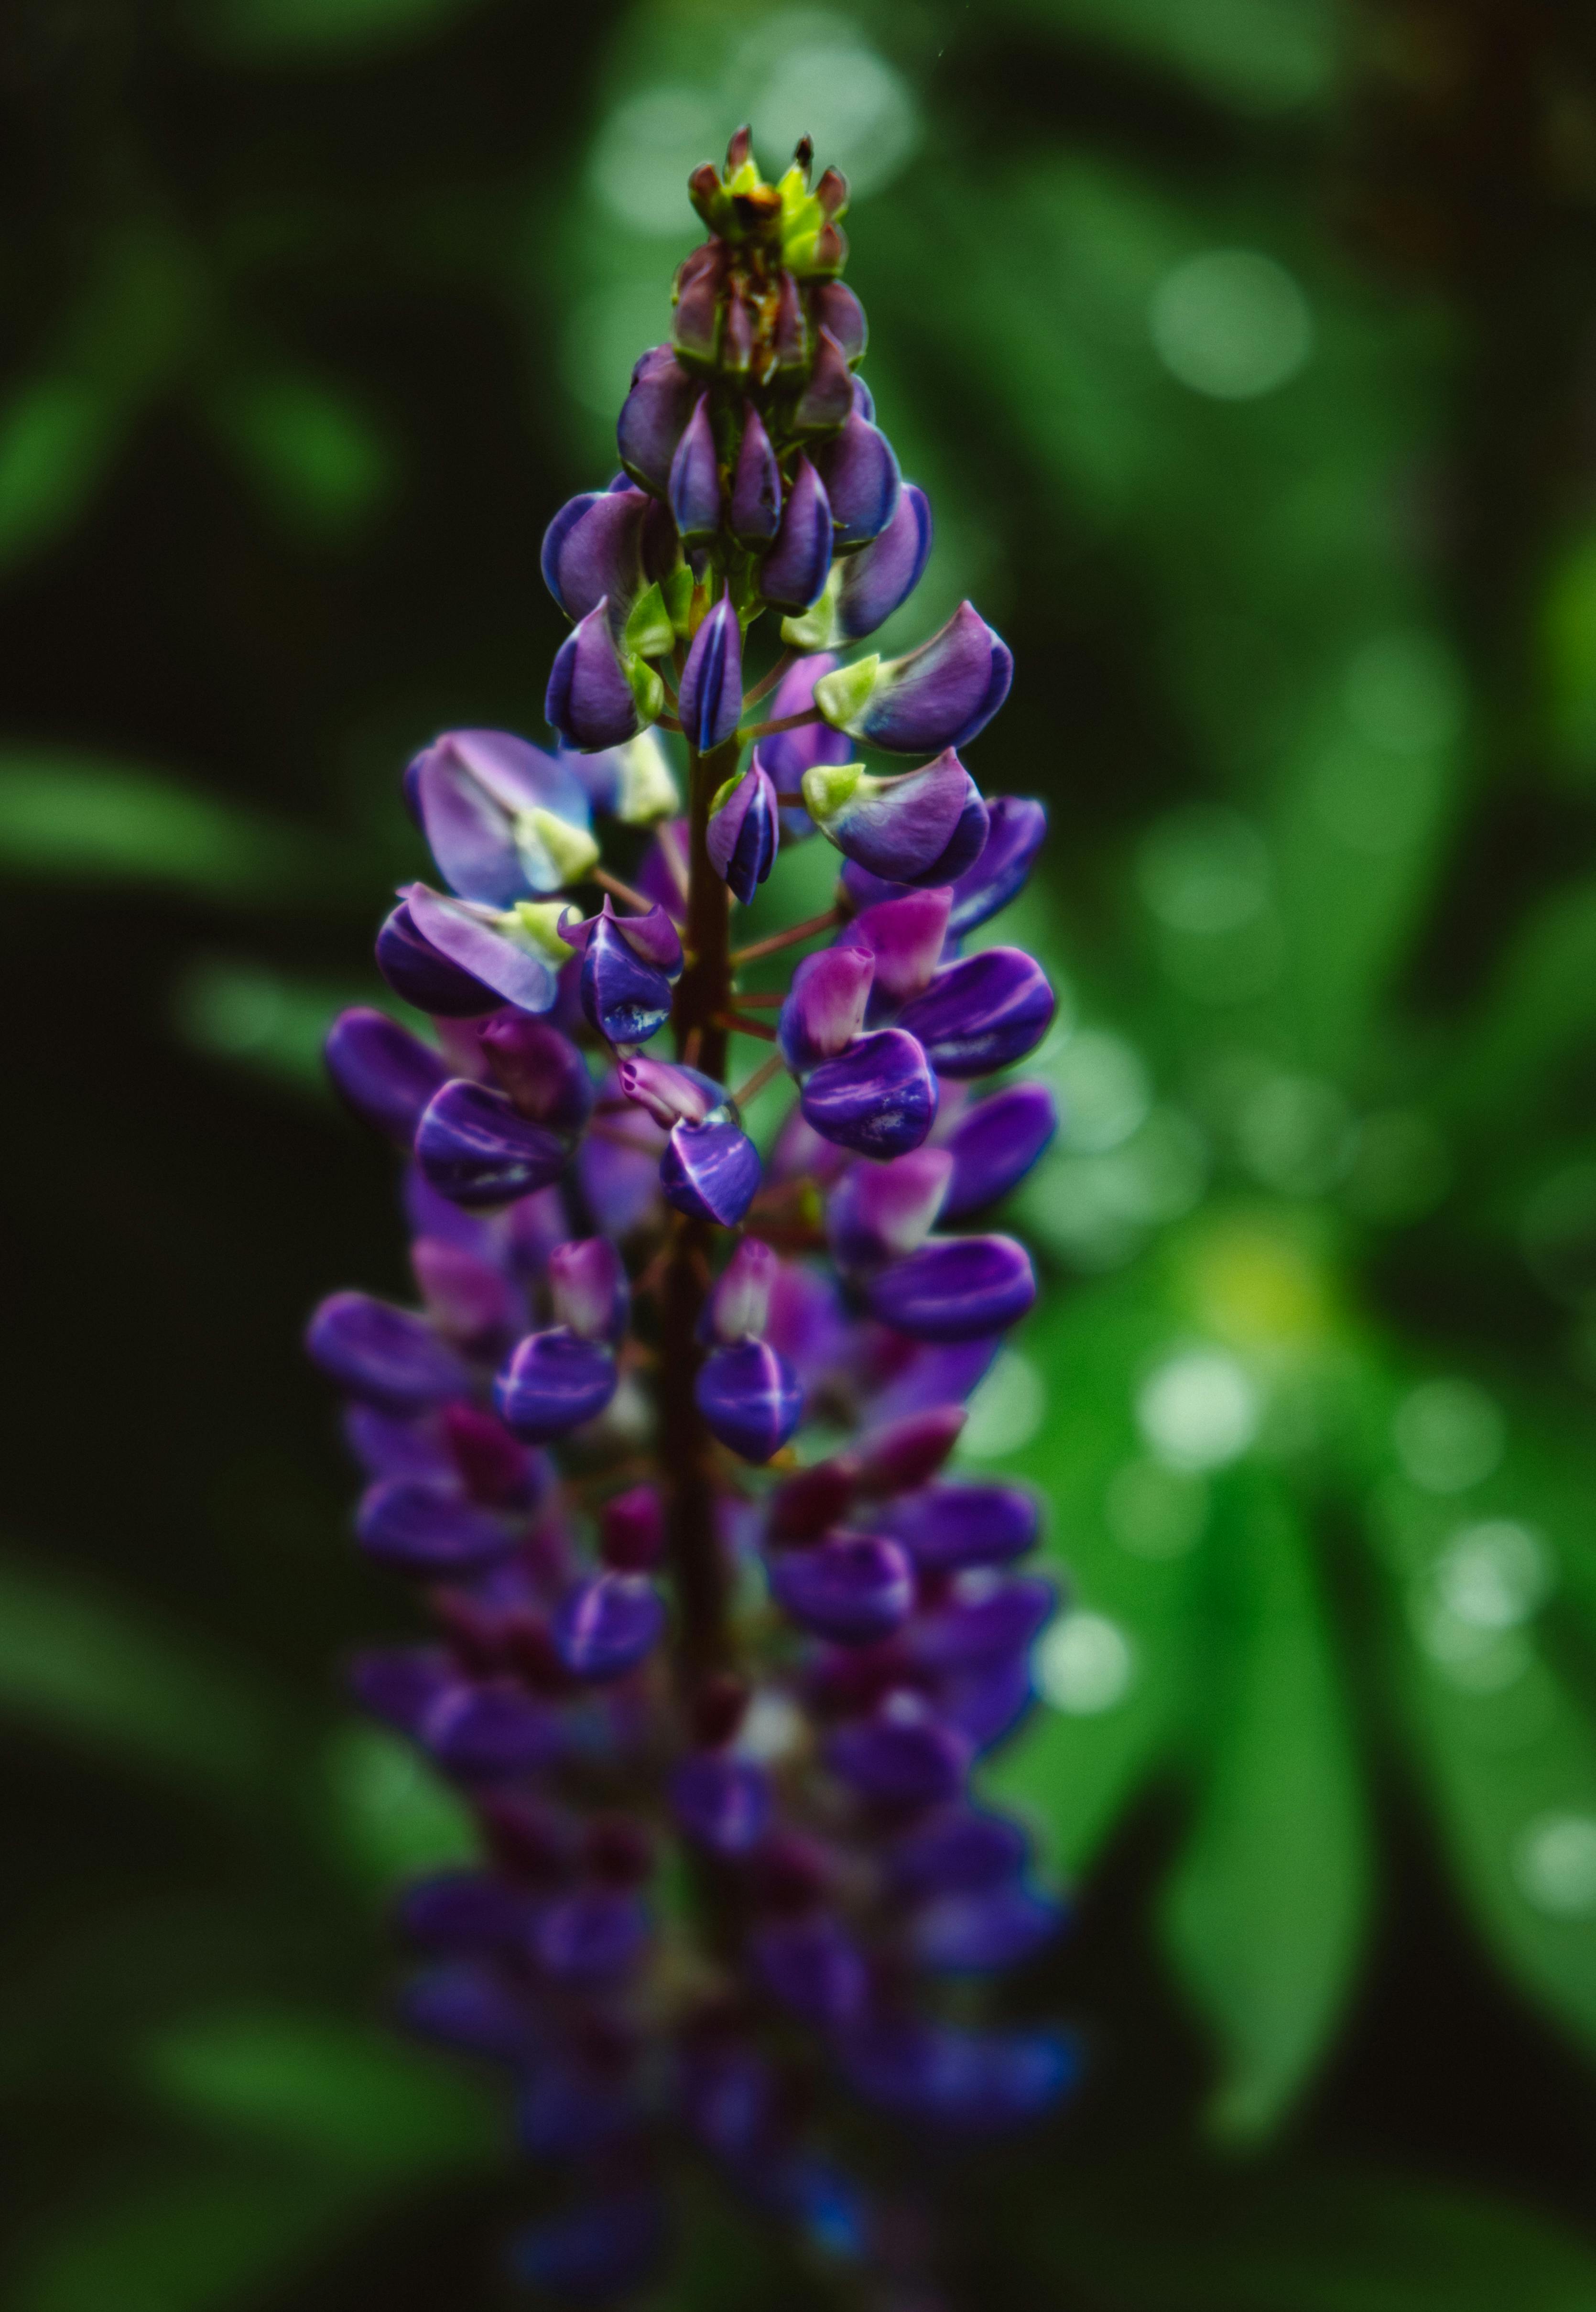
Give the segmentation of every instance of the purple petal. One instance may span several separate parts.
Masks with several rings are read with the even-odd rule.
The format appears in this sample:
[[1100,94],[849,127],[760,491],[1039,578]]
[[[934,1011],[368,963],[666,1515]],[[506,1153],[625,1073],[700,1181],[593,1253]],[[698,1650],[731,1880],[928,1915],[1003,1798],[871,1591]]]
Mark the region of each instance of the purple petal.
[[915,1251],[925,1241],[942,1209],[953,1162],[947,1151],[923,1147],[886,1164],[855,1164],[831,1192],[827,1213],[828,1233],[837,1265],[845,1271],[864,1271]]
[[389,986],[403,1000],[434,1016],[469,1017],[494,1010],[496,1001],[494,990],[449,960],[419,933],[408,906],[403,903],[390,914],[379,933],[375,951],[377,965]]
[[1020,1885],[1009,1885],[980,1890],[951,1893],[937,1897],[918,1914],[912,1932],[912,1945],[918,1963],[936,1972],[959,1975],[995,1973],[1024,1963],[1052,1940],[1065,1922],[1062,1905]]
[[700,544],[714,536],[720,526],[721,501],[719,470],[708,395],[702,396],[680,438],[671,469],[669,492],[671,513],[682,539],[690,544]]
[[908,884],[948,884],[979,854],[987,838],[987,811],[977,787],[954,751],[949,749],[921,769],[881,779],[860,774],[848,792],[829,806],[828,772],[818,769],[805,784],[805,798],[815,823],[838,849],[878,876]]
[[478,1039],[496,1080],[520,1114],[554,1132],[573,1133],[582,1128],[591,1113],[594,1097],[592,1081],[580,1051],[570,1040],[545,1020],[506,1010],[482,1025]]
[[944,1144],[954,1163],[942,1216],[951,1221],[981,1209],[1005,1195],[1023,1178],[1048,1146],[1057,1128],[1057,1116],[1051,1093],[1039,1083],[1022,1083],[1007,1088],[969,1108]]
[[918,1339],[959,1343],[998,1331],[1017,1321],[1034,1303],[1037,1287],[1031,1263],[1023,1248],[1009,1237],[987,1236],[945,1239],[930,1245],[876,1274],[866,1286],[867,1303],[878,1319]]
[[417,1730],[424,1746],[450,1770],[461,1775],[492,1777],[522,1773],[551,1764],[564,1746],[561,1729],[555,1714],[507,1680],[453,1684],[430,1705]]
[[909,1561],[897,1543],[873,1535],[849,1535],[785,1553],[776,1559],[770,1574],[772,1590],[785,1610],[805,1628],[843,1644],[866,1643],[885,1637],[906,1619],[913,1603],[914,1583]]
[[411,1144],[423,1110],[448,1073],[437,1052],[384,1014],[366,1008],[353,1008],[339,1014],[327,1038],[324,1054],[329,1073],[339,1094],[356,1115],[407,1150]]
[[605,1982],[627,1971],[641,1955],[648,1940],[648,1917],[636,1895],[588,1887],[550,1905],[539,1922],[533,1939],[533,1952],[541,1966],[559,1982],[587,1984]]
[[943,1573],[1004,1563],[1031,1550],[1038,1537],[1040,1516],[1035,1498],[1016,1488],[996,1484],[940,1484],[901,1497],[877,1513],[876,1524],[904,1545],[917,1567],[927,1573]]
[[1006,1578],[982,1570],[961,1577],[945,1604],[917,1625],[914,1637],[915,1658],[939,1670],[956,1670],[1023,1653],[1056,1608],[1057,1592],[1053,1583],[1042,1576]]
[[413,1980],[401,1993],[399,2004],[401,2021],[413,2032],[450,2047],[504,2062],[524,2063],[537,2045],[537,2034],[522,1996],[501,1976],[476,1964],[431,1969]]
[[923,1143],[936,1117],[937,1084],[917,1041],[895,1028],[859,1037],[841,1056],[823,1062],[806,1077],[801,1096],[803,1117],[822,1137],[866,1156],[885,1159],[899,1156]]
[[830,1738],[826,1756],[834,1773],[864,1798],[890,1806],[918,1807],[945,1803],[961,1791],[970,1762],[970,1748],[964,1738],[922,1709],[908,1707],[897,1697],[873,1719],[845,1727]]
[[781,522],[783,493],[779,469],[764,425],[751,403],[744,403],[742,438],[732,481],[730,512],[732,532],[742,545],[758,551],[776,536]]
[[[960,938],[1000,911],[1023,886],[1048,828],[1045,807],[1035,800],[1002,796],[989,801],[987,842],[977,860],[955,880],[948,931],[951,938]],[[856,905],[861,906],[898,895],[899,889],[849,861],[843,869],[843,881]]]
[[933,889],[908,893],[866,908],[837,936],[837,951],[857,950],[874,958],[872,1017],[883,1009],[890,1011],[919,994],[927,985],[939,962],[944,945],[951,898],[947,889]]
[[833,432],[841,427],[855,407],[854,381],[850,373],[847,357],[837,339],[822,326],[818,329],[811,376],[792,413],[791,430],[801,434]]
[[526,1897],[484,1870],[451,1870],[414,1881],[402,1891],[398,1914],[399,1928],[409,1940],[428,1949],[462,1953],[492,1949],[514,1941],[525,1927]]
[[[763,600],[793,613],[808,609],[824,591],[832,564],[834,530],[832,510],[824,486],[809,459],[801,453],[775,541],[759,567],[757,582]],[[778,694],[770,709],[771,720],[802,710],[802,706],[781,705]]]
[[499,1266],[472,1250],[444,1239],[421,1238],[411,1243],[411,1263],[428,1315],[437,1328],[469,1353],[492,1355],[520,1330],[526,1318],[523,1297]]
[[346,1408],[342,1424],[346,1443],[363,1470],[370,1477],[413,1477],[449,1482],[457,1474],[448,1441],[436,1422],[429,1417],[420,1420],[399,1418],[356,1402]]
[[608,598],[611,617],[621,624],[644,586],[642,540],[645,520],[653,503],[641,489],[624,488],[574,498],[557,514],[545,534],[541,556],[541,573],[551,594],[569,618],[582,620]]
[[629,1672],[651,1652],[662,1633],[667,1616],[663,1599],[645,1575],[609,1571],[582,1583],[566,1594],[554,1616],[550,1632],[560,1660],[573,1675],[586,1680],[604,1681]]
[[313,1316],[305,1338],[308,1353],[317,1366],[340,1387],[384,1410],[400,1414],[422,1412],[451,1398],[469,1394],[471,1378],[460,1359],[422,1317],[356,1292],[343,1292],[323,1301]]
[[621,462],[630,475],[658,497],[667,495],[673,456],[702,389],[675,358],[671,347],[662,345],[645,354],[634,368],[630,388],[618,423],[618,442]]
[[779,818],[775,786],[756,756],[725,801],[711,817],[706,833],[706,848],[713,867],[743,904],[750,903],[759,884],[766,880],[775,862],[779,842]]
[[671,1780],[671,1802],[677,1820],[688,1836],[715,1853],[729,1859],[746,1855],[761,1844],[771,1816],[772,1805],[768,1776],[759,1764],[706,1751],[686,1758],[677,1767]]
[[715,1108],[724,1104],[724,1088],[699,1071],[640,1055],[632,1055],[620,1062],[617,1073],[620,1090],[626,1098],[643,1108],[665,1131],[680,1122],[702,1123]]
[[981,1892],[1015,1878],[1027,1861],[1027,1841],[1020,1826],[1003,1817],[961,1808],[938,1817],[913,1832],[894,1849],[889,1866],[894,1885],[910,1897]]
[[672,1129],[661,1166],[661,1182],[667,1203],[690,1217],[732,1228],[741,1220],[760,1184],[760,1159],[753,1143],[740,1126],[729,1121],[709,1121],[700,1124],[680,1123]]
[[830,2030],[849,2024],[864,2011],[868,1992],[868,1973],[863,1955],[837,1920],[825,1914],[766,1927],[754,1940],[754,1958],[760,1975],[782,2003],[805,2020]]
[[864,310],[855,292],[839,280],[822,281],[811,291],[811,306],[816,326],[829,331],[851,365],[861,360],[866,349],[868,333]]
[[430,1186],[452,1201],[470,1209],[495,1206],[549,1185],[563,1173],[570,1158],[567,1142],[519,1114],[504,1093],[460,1078],[444,1084],[424,1112],[417,1137],[415,1155]]
[[[665,1135],[642,1109],[633,1108],[603,1117],[604,1134],[590,1133],[580,1143],[576,1168],[582,1197],[596,1227],[614,1239],[624,1239],[656,1215],[662,1204],[658,1169]],[[618,1087],[613,1076],[603,1093],[618,1097]]]
[[829,496],[837,547],[859,547],[880,534],[889,524],[897,508],[902,486],[898,460],[885,435],[854,407],[837,436],[815,448],[812,459]]
[[885,1497],[922,1484],[945,1463],[965,1425],[966,1416],[960,1404],[944,1398],[882,1421],[869,1429],[850,1457],[859,1491]]
[[616,648],[605,603],[601,603],[583,618],[561,645],[552,669],[544,704],[547,719],[572,746],[589,752],[616,747],[636,736],[644,725],[636,701]]
[[557,973],[547,960],[504,935],[467,903],[444,898],[419,884],[411,884],[402,893],[414,927],[430,946],[465,973],[472,975],[503,1001],[536,1014],[548,1011],[559,990]]
[[736,731],[741,711],[741,646],[738,613],[723,595],[705,617],[690,645],[680,688],[678,713],[689,743],[703,754],[723,745]]
[[751,1235],[741,1239],[715,1287],[710,1306],[715,1337],[729,1344],[744,1338],[759,1338],[765,1334],[769,1318],[772,1295],[781,1273],[780,1264],[772,1248]]
[[355,1656],[349,1668],[348,1685],[353,1696],[364,1710],[405,1732],[414,1734],[437,1700],[458,1683],[446,1653],[439,1647],[394,1647],[368,1650]]
[[605,915],[594,922],[582,961],[580,986],[583,1009],[591,1027],[614,1045],[639,1044],[651,1038],[671,1016],[671,982],[657,966],[640,958],[616,918]]
[[[780,793],[797,791],[804,772],[818,763],[846,763],[853,751],[847,737],[821,720],[795,730],[778,733],[759,742],[759,758]],[[804,657],[783,679],[768,702],[767,719],[780,720],[814,708],[814,684],[837,667],[836,655],[823,652]],[[769,572],[769,556],[761,570],[761,583]],[[806,812],[802,815],[805,828],[809,825]],[[801,815],[789,811],[788,818]]]
[[797,966],[777,1023],[780,1047],[791,1069],[801,1075],[821,1061],[843,1055],[862,1029],[875,968],[873,958],[862,945],[838,945],[802,959]]
[[[1006,645],[966,601],[936,636],[910,655],[881,664],[868,696],[855,708],[846,708],[829,717],[851,734],[891,752],[921,753],[966,744],[982,731],[1004,704],[1012,680],[1013,661]],[[823,686],[820,704],[827,703]]]
[[535,1507],[554,1479],[551,1467],[545,1456],[528,1453],[490,1414],[472,1405],[452,1404],[443,1410],[443,1424],[453,1468],[474,1502],[525,1511]]
[[362,1499],[356,1519],[356,1535],[364,1550],[381,1563],[418,1576],[439,1578],[479,1570],[512,1554],[519,1543],[516,1530],[463,1499],[459,1487],[391,1478],[371,1486]]
[[960,1080],[987,1074],[1024,1055],[1039,1043],[1055,1014],[1056,998],[1041,966],[1022,950],[993,947],[940,969],[924,993],[907,1004],[899,1020],[902,1028],[917,1038],[939,1074]]
[[618,1342],[625,1330],[629,1312],[629,1287],[623,1263],[614,1245],[602,1236],[562,1244],[552,1251],[548,1264],[550,1300],[557,1323],[583,1340]]
[[756,1466],[765,1464],[785,1444],[802,1419],[804,1400],[796,1377],[783,1357],[765,1342],[747,1339],[715,1349],[700,1369],[695,1386],[695,1399],[712,1434],[728,1449]]
[[928,500],[916,486],[906,485],[888,525],[867,545],[845,561],[833,617],[838,639],[855,643],[875,632],[909,598],[924,572],[932,545],[932,520]]
[[495,1406],[508,1427],[519,1437],[532,1443],[561,1435],[603,1413],[614,1394],[618,1378],[614,1358],[602,1345],[582,1340],[560,1328],[530,1336],[519,1344],[494,1385]]

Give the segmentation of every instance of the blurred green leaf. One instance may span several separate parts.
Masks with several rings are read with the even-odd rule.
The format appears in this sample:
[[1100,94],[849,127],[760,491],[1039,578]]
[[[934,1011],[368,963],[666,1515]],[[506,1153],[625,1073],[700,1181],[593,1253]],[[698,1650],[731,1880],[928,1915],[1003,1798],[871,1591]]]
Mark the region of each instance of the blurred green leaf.
[[1481,1015],[1471,1023],[1446,1093],[1449,1107],[1481,1130],[1522,1139],[1530,1116],[1541,1113],[1560,1090],[1557,1073],[1574,1047],[1584,1042],[1596,1024],[1596,882],[1583,880],[1552,891],[1535,906],[1514,936]]
[[398,477],[398,459],[384,432],[351,396],[302,372],[240,376],[210,400],[211,416],[257,489],[261,504],[273,519],[314,543],[340,543],[352,539],[394,493]]
[[188,18],[200,44],[227,61],[241,64],[340,62],[430,38],[482,4],[484,0],[191,0]]
[[1025,0],[1029,12],[1176,72],[1214,96],[1250,112],[1293,109],[1323,98],[1331,89],[1337,58],[1337,30],[1333,12],[1322,0]]
[[9,567],[71,527],[83,514],[122,437],[119,398],[95,381],[67,376],[45,376],[24,386],[0,412],[0,570]]
[[0,749],[0,872],[72,882],[151,884],[243,905],[323,894],[338,884],[340,864],[327,842],[153,773],[65,750],[13,747]]
[[181,1040],[207,1055],[236,1062],[302,1092],[329,1097],[322,1049],[333,1017],[346,1005],[366,1000],[375,991],[310,985],[259,965],[213,959],[196,961],[181,977],[173,996],[173,1020]]
[[329,1833],[339,1852],[364,1881],[384,1891],[411,1874],[469,1863],[480,1854],[479,1838],[469,1808],[413,1746],[380,1726],[353,1721],[335,1730],[322,1754],[320,1793],[328,1807]]
[[1220,2042],[1223,2070],[1209,2115],[1220,2132],[1242,2139],[1263,2133],[1280,2118],[1322,2055],[1346,2002],[1364,1940],[1372,1869],[1356,1758],[1306,1536],[1284,1490],[1260,1471],[1236,1471],[1223,1487],[1210,1547],[1215,1644],[1206,1651],[1214,1728],[1191,1835],[1165,1890],[1163,1929],[1176,1970]]
[[166,2029],[145,2046],[139,2069],[159,2099],[210,2126],[226,2126],[311,2159],[322,2174],[330,2167],[370,2182],[389,2182],[490,2159],[497,2134],[490,2101],[459,2067],[340,2019],[290,2014],[246,2013],[191,2021]]
[[303,2261],[342,2213],[346,2202],[339,2188],[303,2172],[150,2177],[137,2186],[75,2210],[27,2265],[9,2302],[13,2312],[216,2312],[253,2297]]
[[1587,778],[1596,767],[1596,536],[1586,533],[1574,540],[1554,565],[1548,576],[1540,616],[1541,670],[1551,734],[1566,768]]
[[271,1783],[297,1744],[285,1710],[241,1674],[216,1664],[212,1645],[202,1654],[83,1577],[48,1573],[13,1556],[0,1560],[0,1712],[90,1748],[110,1762],[168,1775],[230,1795]]

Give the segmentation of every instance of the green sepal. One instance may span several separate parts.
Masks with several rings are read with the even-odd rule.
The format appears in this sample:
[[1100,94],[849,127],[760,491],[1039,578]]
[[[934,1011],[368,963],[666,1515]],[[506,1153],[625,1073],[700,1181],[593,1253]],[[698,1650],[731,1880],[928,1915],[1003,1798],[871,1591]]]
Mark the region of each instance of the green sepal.
[[847,639],[837,631],[836,612],[845,565],[841,560],[834,562],[824,590],[805,612],[782,619],[781,638],[789,647],[806,652],[834,649]]
[[660,582],[654,582],[638,598],[627,619],[623,639],[625,650],[648,661],[670,653],[674,644],[675,630]]
[[727,801],[747,775],[746,766],[723,781],[712,796],[709,807],[709,814],[712,818]]
[[627,654],[623,656],[623,664],[640,715],[645,724],[655,722],[664,709],[665,695],[662,681],[653,667],[645,660]]
[[876,686],[881,661],[879,652],[849,665],[841,667],[819,680],[814,687],[814,703],[825,720],[835,728],[853,733],[853,725],[869,702]]
[[855,793],[865,775],[864,764],[854,762],[842,765],[818,765],[805,771],[800,783],[805,809],[823,835],[831,837],[830,822]]
[[500,920],[516,944],[526,946],[549,962],[561,963],[569,959],[572,950],[558,935],[557,926],[561,916],[568,912],[568,904],[564,899],[547,902],[519,900]]
[[688,639],[695,581],[691,566],[684,559],[657,584],[674,635],[683,640]]

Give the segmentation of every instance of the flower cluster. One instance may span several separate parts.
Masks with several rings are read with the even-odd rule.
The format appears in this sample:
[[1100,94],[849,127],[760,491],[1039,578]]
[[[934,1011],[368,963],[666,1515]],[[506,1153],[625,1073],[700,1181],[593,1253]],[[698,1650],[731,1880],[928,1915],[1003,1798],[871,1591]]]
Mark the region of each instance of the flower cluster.
[[[1045,1090],[998,1078],[1047,1031],[1053,994],[1022,950],[964,943],[1022,885],[1046,826],[1039,803],[983,796],[957,754],[1004,702],[1011,656],[969,604],[909,656],[852,655],[917,584],[931,545],[930,509],[900,471],[860,379],[865,317],[842,282],[844,182],[800,153],[779,185],[761,180],[743,132],[689,187],[711,235],[678,274],[673,339],[640,360],[618,425],[622,473],[549,524],[542,568],[571,624],[547,690],[555,750],[491,730],[451,731],[417,756],[404,784],[444,888],[405,888],[376,944],[387,985],[433,1024],[428,1038],[373,1010],[340,1017],[327,1057],[346,1103],[402,1151],[417,1309],[341,1292],[311,1321],[310,1354],[348,1398],[347,1439],[369,1481],[355,1521],[363,1550],[424,1587],[434,1636],[365,1653],[352,1672],[362,1704],[421,1746],[476,1809],[483,1862],[411,1887],[402,1924],[426,1960],[403,1996],[415,2027],[510,2069],[525,2149],[572,2171],[569,2202],[518,2242],[523,2277],[585,2301],[627,2291],[660,2251],[667,2147],[688,2138],[749,2200],[840,2256],[874,2254],[872,2201],[829,2158],[818,2118],[831,2091],[946,2136],[989,2134],[1044,2111],[1069,2084],[1074,2057],[1054,2031],[980,2027],[938,1986],[1023,1961],[1055,1932],[1060,1908],[1030,1877],[1024,1835],[971,1796],[971,1769],[1027,1708],[1030,1642],[1054,1605],[1049,1583],[1013,1570],[1038,1537],[1029,1495],[946,1474],[969,1395],[1037,1289],[1024,1248],[979,1223],[1046,1147],[1056,1120]],[[785,846],[820,832],[844,859],[832,909],[739,951],[729,927]],[[745,968],[802,950],[772,1028],[738,987]],[[797,1097],[763,1160],[744,1110],[784,1076]],[[782,614],[783,654],[750,686],[743,670],[749,632],[767,607]],[[734,1094],[724,1081],[733,1030],[769,1039],[770,1061]],[[594,822],[607,819],[629,880],[603,866]],[[878,774],[855,744],[927,761]]]

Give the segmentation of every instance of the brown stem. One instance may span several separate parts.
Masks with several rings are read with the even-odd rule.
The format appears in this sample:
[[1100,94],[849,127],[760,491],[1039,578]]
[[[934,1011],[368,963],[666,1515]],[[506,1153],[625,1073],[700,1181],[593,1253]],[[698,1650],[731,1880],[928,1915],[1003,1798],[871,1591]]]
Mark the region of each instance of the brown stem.
[[656,904],[630,884],[601,867],[595,867],[591,872],[590,880],[640,912],[647,912]]
[[737,1007],[743,1012],[751,1009],[777,1009],[787,1000],[784,991],[765,991],[747,992],[738,991],[735,997]]
[[818,709],[805,709],[789,715],[747,726],[739,734],[742,740],[754,740],[816,723],[823,720]]
[[730,1031],[774,1042],[776,1038],[776,1030],[767,1022],[732,1012],[717,1015],[718,1023]]
[[785,1070],[786,1064],[784,1055],[778,1052],[773,1054],[732,1095],[738,1108],[745,1108],[777,1076]]
[[755,705],[772,692],[797,661],[800,653],[789,648],[781,656],[765,677],[744,695],[744,706]]
[[728,959],[732,969],[736,969],[746,964],[790,948],[836,926],[842,919],[840,910],[835,907],[763,940],[733,950]]

